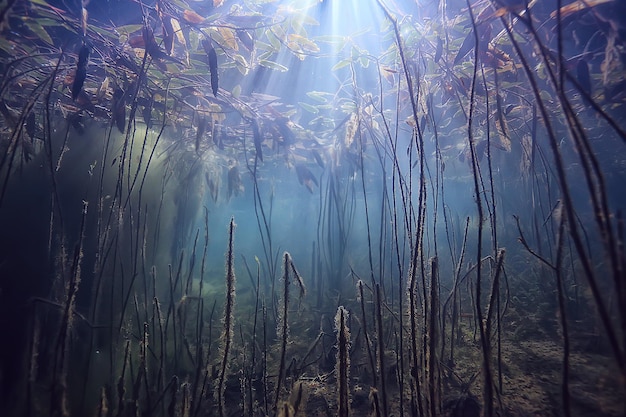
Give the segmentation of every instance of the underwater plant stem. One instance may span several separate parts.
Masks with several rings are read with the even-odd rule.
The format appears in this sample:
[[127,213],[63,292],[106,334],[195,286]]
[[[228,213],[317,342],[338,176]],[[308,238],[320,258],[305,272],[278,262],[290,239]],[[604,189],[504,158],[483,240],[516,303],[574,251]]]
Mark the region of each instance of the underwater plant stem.
[[283,256],[283,281],[284,286],[283,291],[283,302],[281,314],[279,315],[280,321],[279,328],[281,341],[280,348],[280,354],[279,371],[277,377],[274,406],[274,410],[278,410],[278,405],[280,397],[285,366],[286,351],[288,342],[288,333],[289,329],[288,324],[289,287],[290,276],[289,275],[289,270],[290,254],[286,251]]
[[420,385],[418,343],[418,337],[419,333],[416,314],[417,314],[416,291],[415,269],[412,265],[408,291],[409,301],[410,332],[411,348],[411,374],[414,384],[412,391],[412,394],[416,397],[419,414],[420,417],[424,415],[421,390]]
[[483,210],[481,194],[479,184],[479,170],[473,134],[473,120],[475,104],[475,96],[477,73],[479,62],[479,46],[480,42],[475,19],[470,2],[466,0],[472,24],[476,47],[474,49],[474,62],[470,94],[470,107],[468,121],[468,138],[470,146],[470,152],[471,156],[475,198],[478,214],[477,247],[476,260],[477,258],[476,277],[476,295],[475,302],[476,318],[479,329],[483,358],[483,394],[486,411],[486,417],[493,417],[494,413],[493,406],[493,385],[491,372],[489,344],[487,340],[487,336],[483,325],[483,318],[481,302],[481,286],[482,282],[481,275],[482,271],[481,264],[482,253],[483,215]]
[[548,110],[540,95],[540,90],[530,65],[524,55],[519,44],[506,21],[502,21],[506,31],[525,72],[533,93],[536,99],[546,130],[555,163],[554,164],[561,193],[563,199],[562,203],[568,220],[568,230],[580,259],[586,278],[592,293],[602,324],[604,328],[616,362],[622,375],[626,375],[626,355],[621,347],[605,303],[603,299],[588,255],[583,244],[579,229],[574,220],[576,218],[569,183],[567,179],[563,159],[559,149],[559,142],[551,121]]
[[[415,382],[414,394],[417,398],[420,415],[424,415],[423,410],[418,372],[419,366],[419,353],[417,340],[418,334],[417,324],[415,315],[417,314],[415,297],[417,287],[418,267],[422,278],[422,289],[425,295],[426,288],[424,280],[425,272],[425,267],[422,247],[424,230],[426,198],[425,158],[423,137],[418,114],[417,95],[414,89],[413,82],[409,68],[408,61],[405,56],[401,35],[397,20],[380,0],[376,2],[393,26],[396,43],[408,89],[411,105],[412,114],[415,125],[414,134],[418,155],[420,176],[419,180],[418,211],[415,234],[415,242],[411,248],[412,254],[409,275],[409,314],[411,318],[412,366],[411,372]],[[426,310],[426,297],[424,297],[424,310]],[[381,393],[385,402],[386,400],[385,393]],[[408,201],[412,200],[409,195]],[[412,175],[408,174],[411,180]],[[384,409],[384,414],[388,411]]]
[[210,364],[212,339],[212,329],[213,317],[217,301],[215,298],[208,321],[209,325],[209,331],[208,333],[209,339],[206,345],[207,349],[204,374],[202,386],[198,400],[198,405],[195,409],[193,415],[197,416],[201,409],[201,404],[202,400],[205,396],[208,384],[209,375],[211,370]]
[[460,283],[460,272],[464,261],[466,250],[470,217],[468,216],[465,223],[464,235],[459,259],[456,265],[453,284],[453,287],[444,304],[442,309],[444,313],[448,304],[452,299],[452,309],[450,345],[450,354],[449,361],[451,367],[454,363],[455,331],[458,331],[459,313],[458,315],[459,306],[457,301],[458,291],[458,287]]
[[378,358],[378,369],[380,377],[379,383],[382,400],[382,415],[387,417],[387,402],[386,379],[384,361],[384,357],[385,353],[384,344],[383,322],[382,317],[382,298],[380,285],[378,282],[375,287],[376,297],[376,314],[377,336]]
[[[359,128],[357,133],[359,137],[359,152],[361,164],[361,180],[365,213],[366,221],[367,238],[368,248],[368,255],[370,274],[371,281],[371,285],[374,286],[376,282],[374,274],[373,262],[372,255],[372,247],[370,227],[370,219],[366,188],[365,181],[365,172],[363,152],[363,142],[364,138]],[[355,85],[356,87],[356,80]]]
[[493,277],[489,302],[486,321],[485,325],[490,341],[491,333],[491,323],[492,323],[494,314],[499,315],[498,312],[495,311],[497,303],[496,301],[498,297],[499,291],[500,275],[502,268],[505,253],[505,249],[501,247],[498,251],[496,258],[496,263]]
[[218,404],[218,408],[220,417],[224,417],[225,413],[225,403],[224,398],[225,384],[224,386],[228,365],[228,357],[233,339],[233,332],[235,288],[234,259],[233,242],[235,226],[234,217],[231,217],[229,228],[229,239],[227,255],[226,290],[226,297],[223,321],[224,325],[221,342],[222,346],[222,358],[220,366],[220,371],[217,388]]
[[348,313],[344,306],[339,306],[335,319],[335,325],[337,332],[337,356],[336,367],[338,399],[338,417],[348,417],[350,413],[349,382],[349,365],[350,367],[349,355],[350,333],[347,325]]
[[440,397],[439,382],[437,377],[438,369],[438,363],[437,350],[439,326],[438,322],[439,306],[438,260],[435,256],[431,260],[430,309],[430,320],[428,334],[428,339],[429,343],[428,350],[428,379],[430,398],[429,404],[431,416],[435,416],[439,415],[440,405]]
[[117,381],[116,387],[117,391],[118,401],[117,412],[116,417],[120,417],[124,415],[125,405],[126,404],[125,395],[126,390],[124,381],[127,367],[129,363],[130,349],[130,340],[126,340],[124,358],[121,373]]
[[75,246],[71,265],[69,281],[66,288],[66,299],[64,305],[63,314],[57,339],[54,356],[55,360],[52,382],[50,416],[58,416],[65,415],[68,413],[67,406],[67,399],[68,357],[70,348],[69,341],[72,332],[74,311],[78,292],[81,280],[81,271],[83,256],[83,246],[85,235],[85,227],[88,205],[87,201],[83,201],[82,215],[78,242]]
[[200,272],[200,280],[198,292],[198,304],[196,318],[197,337],[196,342],[197,347],[196,356],[197,365],[196,372],[192,385],[189,409],[189,415],[194,415],[195,410],[199,407],[200,398],[198,398],[200,384],[199,384],[204,366],[203,357],[203,348],[204,310],[203,288],[206,264],[209,240],[208,208],[204,206],[204,244]]
[[571,417],[572,413],[571,409],[569,385],[569,363],[570,349],[569,330],[567,322],[566,297],[564,290],[563,275],[561,266],[563,258],[563,252],[565,228],[565,218],[562,216],[559,223],[555,273],[556,277],[557,293],[559,309],[559,316],[561,327],[563,334],[563,359],[562,370],[561,393],[564,416]]
[[[272,291],[274,284],[274,279],[276,271],[276,263],[273,259],[274,255],[271,227],[272,217],[273,190],[270,195],[270,206],[268,216],[266,214],[263,202],[261,198],[260,190],[257,177],[257,169],[259,160],[258,155],[255,154],[254,164],[251,167],[246,157],[246,163],[248,170],[251,174],[254,186],[253,198],[255,214],[260,235],[265,259],[267,264],[268,274],[272,279]],[[244,143],[244,153],[245,151],[245,141]]]
[[377,385],[377,378],[376,367],[374,361],[374,356],[372,352],[371,343],[371,339],[367,329],[367,319],[365,309],[365,304],[363,287],[363,283],[360,279],[357,283],[358,297],[360,302],[361,310],[361,316],[363,332],[369,360],[370,364],[370,368],[372,375],[373,381],[372,385],[375,386]]
[[263,362],[262,371],[263,389],[262,387],[263,395],[263,404],[266,416],[270,415],[269,414],[269,408],[268,391],[268,382],[267,378],[268,374],[267,363],[268,365],[267,330],[267,308],[264,301],[262,304],[262,312],[263,334]]
[[250,370],[250,379],[248,386],[249,391],[248,394],[249,402],[248,406],[249,412],[249,416],[253,417],[253,389],[252,385],[253,381],[252,378],[254,378],[256,374],[257,362],[257,325],[259,309],[260,293],[260,263],[257,258],[257,275],[256,284],[255,305],[252,332],[252,340],[251,344],[252,348]]

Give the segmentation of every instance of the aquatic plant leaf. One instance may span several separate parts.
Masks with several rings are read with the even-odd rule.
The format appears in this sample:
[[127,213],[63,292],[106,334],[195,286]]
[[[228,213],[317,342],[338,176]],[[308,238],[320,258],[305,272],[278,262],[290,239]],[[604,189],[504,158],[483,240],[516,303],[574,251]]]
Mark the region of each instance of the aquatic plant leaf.
[[288,71],[288,67],[285,66],[281,64],[265,59],[261,59],[263,60],[259,60],[259,65],[263,66],[270,69],[275,70],[282,72],[284,72]]
[[464,40],[454,59],[454,66],[461,62],[466,55],[474,48],[475,44],[475,36],[473,31],[470,31]]
[[234,56],[233,54],[233,59],[236,64],[237,68],[240,72],[243,75],[247,75],[249,67],[249,65],[245,57],[239,54],[235,54]]
[[326,92],[312,91],[311,91],[306,93],[307,96],[312,99],[316,101],[324,104],[328,102],[328,100],[325,96],[330,94]]
[[319,112],[318,108],[309,104],[302,102],[298,102],[299,105],[305,110],[313,114],[317,114]]
[[43,41],[49,45],[54,47],[54,42],[44,27],[39,23],[36,20],[28,18],[24,18],[24,25],[32,32],[36,35]]
[[11,56],[16,53],[18,49],[17,49],[19,45],[14,42],[7,39],[3,36],[0,36],[0,49],[4,52],[9,56]]
[[190,49],[193,51],[197,50],[199,47],[200,41],[200,37],[198,33],[194,31],[190,31],[188,36],[189,44]]
[[272,27],[271,30],[275,35],[276,37],[282,41],[284,41],[285,40],[287,35],[286,28],[282,27],[284,26],[277,25]]
[[532,152],[532,137],[527,134],[522,137],[521,143],[522,147],[522,153],[520,163],[520,170],[523,174],[527,176],[530,172]]
[[300,184],[305,186],[311,194],[315,191],[313,185],[319,186],[318,182],[314,174],[302,163],[295,164],[295,167],[297,176]]
[[[561,18],[566,17],[580,11],[600,5],[606,3],[614,1],[615,0],[577,0],[573,2],[563,6],[560,8]],[[558,17],[558,11],[554,10],[550,15],[551,18],[554,19]]]
[[[30,3],[48,8],[53,8],[46,0],[31,0]],[[59,9],[54,8],[57,10],[60,12],[63,12]]]
[[[240,29],[246,28],[247,29],[251,29],[255,28],[257,24],[262,22],[267,18],[263,15],[258,13],[251,14],[243,14],[239,15],[229,14],[223,17],[225,21],[229,22],[236,26]],[[208,17],[207,20],[214,20],[218,17]]]
[[347,66],[351,64],[352,62],[352,58],[347,58],[340,61],[331,68],[331,71],[335,71]]
[[363,68],[368,68],[369,66],[370,60],[368,56],[366,55],[361,55],[359,58],[359,62]]
[[309,39],[304,37],[297,34],[288,34],[288,43],[293,44],[291,43],[298,45],[298,49],[303,51],[312,53],[316,53],[320,51],[320,49],[314,42]]
[[252,52],[254,48],[254,40],[250,34],[247,30],[236,30],[236,34],[239,39],[246,49],[250,52]]
[[204,22],[205,18],[201,16],[193,10],[188,10],[184,10],[182,18],[188,23],[193,24],[199,24]]
[[238,84],[233,89],[231,93],[235,98],[239,98],[241,93],[241,86],[242,85]]
[[[276,53],[274,51],[270,49],[271,50],[265,50],[267,51],[261,53],[256,57],[257,61],[268,59],[273,55]],[[262,48],[257,48],[259,51],[264,49]],[[257,46],[259,46],[259,42],[257,42]],[[269,45],[271,49],[271,47],[269,44],[268,47]]]
[[280,50],[281,48],[281,43],[277,36],[276,36],[272,30],[267,30],[266,33],[267,38],[271,45],[275,50]]
[[293,32],[300,34],[300,33],[305,34],[306,34],[306,31],[300,21],[296,18],[292,18],[290,22]]
[[90,52],[90,48],[85,44],[83,44],[80,49],[78,56],[78,60],[75,74],[74,79],[72,86],[72,99],[76,100],[82,90],[83,85],[86,78],[88,61]]
[[553,102],[553,98],[551,94],[547,91],[545,90],[541,90],[539,95],[540,95],[541,100],[542,100],[547,103],[551,103]]
[[238,43],[237,43],[235,31],[229,28],[223,27],[217,27],[217,31],[219,35],[218,39],[216,39],[221,46],[225,46],[235,51],[239,51]]
[[202,42],[203,47],[207,56],[210,75],[210,79],[212,91],[214,96],[216,96],[218,91],[218,66],[217,55],[215,50],[212,44],[210,39],[204,39]]

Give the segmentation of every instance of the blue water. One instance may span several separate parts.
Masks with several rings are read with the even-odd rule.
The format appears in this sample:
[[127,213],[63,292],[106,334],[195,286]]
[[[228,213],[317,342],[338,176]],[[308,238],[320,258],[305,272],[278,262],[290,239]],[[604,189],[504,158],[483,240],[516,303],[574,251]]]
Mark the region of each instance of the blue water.
[[[575,2],[486,3],[388,1],[163,1],[137,3],[124,0],[94,2],[16,0],[0,6],[0,243],[1,415],[247,415],[339,415],[342,388],[348,390],[350,415],[421,416],[495,415],[616,416],[624,414],[624,327],[626,303],[624,233],[626,162],[624,107],[624,7],[619,1]],[[340,379],[338,329],[334,319],[339,306],[346,307],[350,337],[348,379]],[[227,292],[230,219],[236,223],[233,239],[234,307]],[[84,82],[79,85],[78,50],[90,49]],[[209,69],[207,47],[215,48],[219,66]]]

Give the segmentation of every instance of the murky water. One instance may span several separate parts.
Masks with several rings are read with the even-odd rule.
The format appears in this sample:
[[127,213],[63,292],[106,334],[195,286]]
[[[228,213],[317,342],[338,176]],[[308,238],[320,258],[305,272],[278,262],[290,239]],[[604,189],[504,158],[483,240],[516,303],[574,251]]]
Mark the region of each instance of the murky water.
[[623,209],[626,174],[625,71],[626,10],[620,1],[529,2],[291,1],[126,1],[9,0],[0,5],[0,238],[1,415],[25,416],[531,416],[622,416],[626,360],[626,295]]

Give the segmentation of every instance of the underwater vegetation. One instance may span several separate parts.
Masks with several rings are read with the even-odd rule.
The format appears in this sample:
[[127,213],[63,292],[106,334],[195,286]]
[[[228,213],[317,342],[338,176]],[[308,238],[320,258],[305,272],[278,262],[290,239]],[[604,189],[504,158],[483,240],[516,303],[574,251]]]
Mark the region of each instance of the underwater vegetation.
[[0,416],[340,416],[401,417],[470,416],[624,416],[626,412],[626,230],[626,3],[619,0],[402,0],[4,0],[0,9]]

